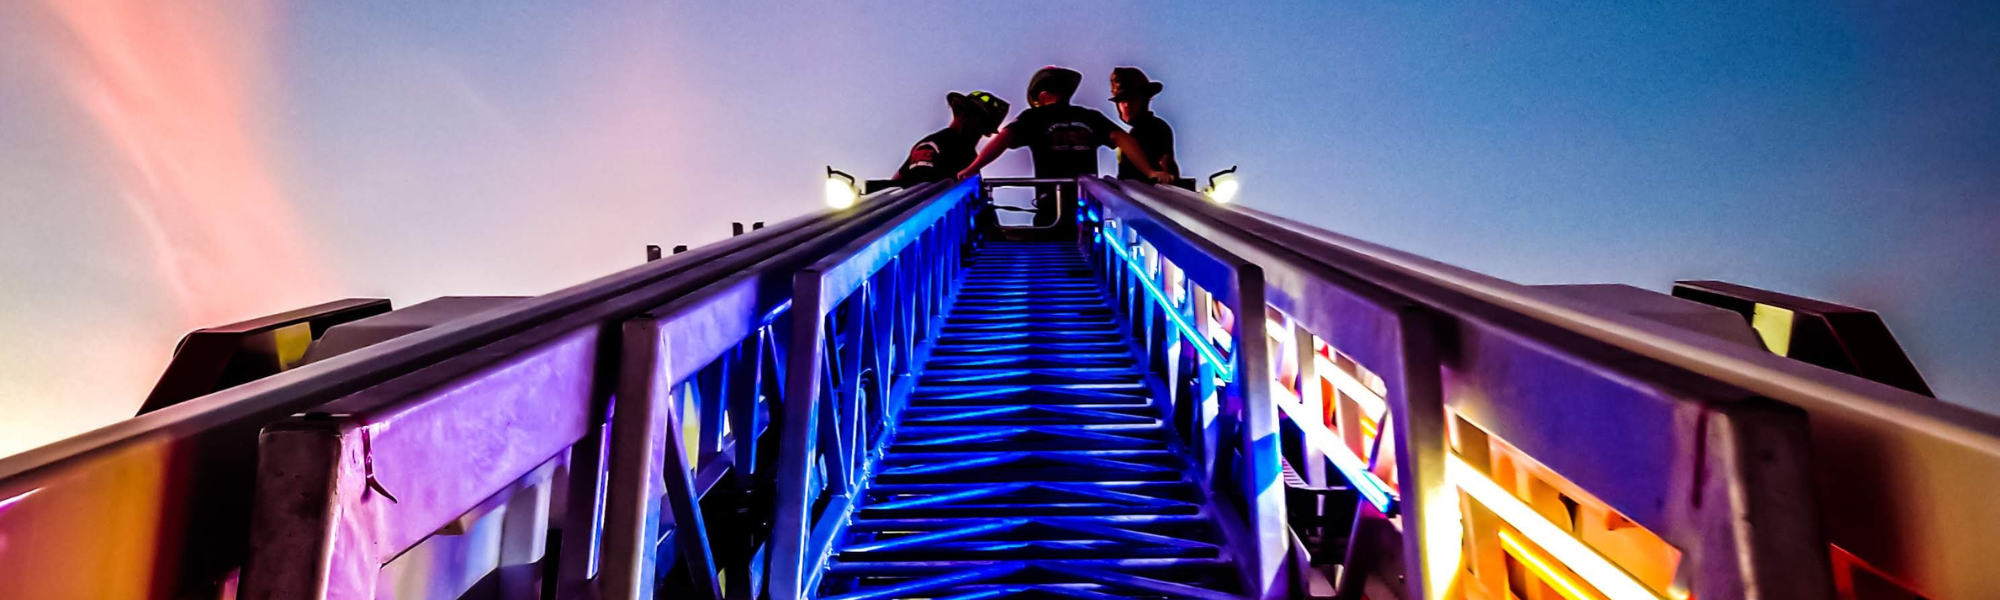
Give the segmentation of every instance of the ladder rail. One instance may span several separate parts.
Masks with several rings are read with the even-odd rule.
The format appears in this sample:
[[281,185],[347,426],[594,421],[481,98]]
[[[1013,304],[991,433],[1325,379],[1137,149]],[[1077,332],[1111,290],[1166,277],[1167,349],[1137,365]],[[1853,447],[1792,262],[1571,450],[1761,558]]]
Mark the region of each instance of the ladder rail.
[[973,236],[974,198],[981,182],[973,178],[794,274],[792,327],[777,471],[776,505],[768,592],[771,598],[781,600],[811,597],[876,451],[875,444],[894,425],[896,396],[919,374],[914,368],[935,331],[935,318],[943,313],[961,280],[960,265]]
[[[1175,398],[1174,408],[1200,414],[1188,440],[1203,460],[1198,474],[1217,497],[1244,517],[1223,522],[1249,593],[1254,598],[1283,598],[1293,593],[1296,576],[1287,558],[1293,544],[1287,529],[1280,463],[1277,451],[1278,413],[1268,388],[1269,350],[1264,344],[1233,344],[1226,357],[1210,338],[1218,326],[1231,333],[1262,330],[1265,274],[1261,266],[1193,234],[1149,206],[1106,193],[1097,179],[1081,181],[1086,200],[1102,215],[1103,227],[1090,247],[1108,280],[1131,290],[1127,304],[1131,319],[1159,327],[1162,333],[1145,332],[1141,337],[1164,348],[1186,342],[1202,357],[1189,369],[1160,372],[1174,389],[1197,389],[1188,399]],[[1229,308],[1220,324],[1210,304]]]
[[[717,285],[718,280],[773,271],[782,272],[900,212],[925,192],[887,195],[864,209],[828,216],[694,266],[631,291],[571,310],[554,320],[502,340],[344,395],[305,414],[278,420],[260,437],[256,499],[251,511],[250,555],[242,573],[244,598],[374,597],[386,564],[470,513],[482,511],[494,490],[531,475],[538,465],[558,464],[567,472],[569,514],[553,528],[568,532],[558,586],[570,594],[584,594],[590,575],[586,558],[595,554],[593,527],[603,514],[595,492],[606,479],[601,461],[604,419],[616,383],[600,376],[619,373],[621,361],[654,357],[632,346],[643,336],[624,336],[618,325],[656,306]],[[538,562],[541,531],[509,532],[527,541],[515,561]],[[655,405],[634,401],[623,404],[632,415]],[[630,394],[653,402],[657,396]],[[422,501],[400,502],[397,495]]]
[[[1308,346],[1319,340],[1382,376],[1396,445],[1390,474],[1398,476],[1397,504],[1405,514],[1393,522],[1378,514],[1375,521],[1400,524],[1403,560],[1411,572],[1374,574],[1388,582],[1403,574],[1409,597],[1430,597],[1460,579],[1459,535],[1492,536],[1485,525],[1460,533],[1458,464],[1485,456],[1465,446],[1475,433],[1514,445],[1657,533],[1691,558],[1671,581],[1651,585],[1689,590],[1702,597],[1727,597],[1751,588],[1773,597],[1821,597],[1829,591],[1816,514],[1807,498],[1803,419],[1797,412],[1701,375],[1654,362],[1492,305],[1412,293],[1407,275],[1373,265],[1354,265],[1321,242],[1175,189],[1086,179],[1087,198],[1147,205],[1192,234],[1241,254],[1265,269],[1278,341]],[[1574,407],[1594,406],[1606,423],[1624,425],[1583,434],[1561,427]],[[1689,407],[1732,438],[1677,427],[1670,407]],[[1679,498],[1692,498],[1695,506],[1734,506],[1738,519],[1701,517]],[[1704,470],[1726,473],[1727,487],[1685,488]],[[1311,372],[1310,352],[1297,348],[1290,377]],[[1353,431],[1352,423],[1298,421],[1298,427]],[[1617,568],[1609,568],[1606,581],[1601,586],[1617,586]],[[1620,471],[1660,474],[1651,480],[1629,477]],[[1743,437],[1753,432],[1772,443],[1760,446]],[[1760,514],[1754,536],[1745,514]],[[1724,539],[1753,540],[1737,546],[1712,543]],[[1436,510],[1432,520],[1411,510]],[[1769,453],[1775,460],[1750,460]]]
[[[794,304],[790,282],[795,271],[886,223],[898,221],[952,188],[942,184],[907,187],[907,194],[876,197],[846,218],[842,234],[792,245],[713,284],[655,307],[623,323],[624,351],[617,368],[618,395],[631,401],[613,413],[604,526],[603,598],[640,599],[654,597],[662,580],[683,568],[695,597],[738,597],[761,586],[753,560],[763,539],[742,529],[764,517],[747,513],[729,526],[706,525],[717,520],[703,514],[702,492],[721,482],[702,480],[701,474],[726,472],[736,494],[751,496],[769,493],[759,487],[760,452],[784,402],[783,360],[793,352],[786,340]],[[691,410],[700,426],[684,426]]]
[[[825,214],[812,214],[663,260],[644,264],[478,316],[446,324],[170,406],[0,460],[0,505],[7,514],[8,548],[0,551],[0,576],[52,586],[49,594],[82,594],[100,597],[143,597],[155,593],[200,593],[227,585],[245,560],[258,433],[266,424],[521,333],[749,249],[765,245],[825,221]],[[99,578],[44,578],[39,574],[82,569],[118,574]],[[116,514],[159,526],[110,527],[106,514]]]

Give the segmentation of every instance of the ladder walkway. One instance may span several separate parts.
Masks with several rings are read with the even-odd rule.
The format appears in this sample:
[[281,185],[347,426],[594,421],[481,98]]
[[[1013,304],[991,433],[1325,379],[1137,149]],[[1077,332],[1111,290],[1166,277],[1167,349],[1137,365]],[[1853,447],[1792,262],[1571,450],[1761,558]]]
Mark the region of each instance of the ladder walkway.
[[826,575],[823,596],[843,599],[1051,597],[1074,598],[1235,598],[1236,578],[1209,509],[1159,403],[1157,382],[1148,378],[1114,315],[1107,296],[1072,243],[1000,243],[980,251],[901,421]]

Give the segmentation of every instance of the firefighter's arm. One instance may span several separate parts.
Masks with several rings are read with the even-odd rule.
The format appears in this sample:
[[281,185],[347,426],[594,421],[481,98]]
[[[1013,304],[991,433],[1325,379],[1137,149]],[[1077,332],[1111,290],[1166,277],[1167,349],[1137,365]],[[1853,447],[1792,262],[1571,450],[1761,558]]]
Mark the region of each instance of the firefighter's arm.
[[1011,129],[1003,129],[986,142],[973,162],[956,175],[958,179],[963,180],[977,174],[984,167],[995,161],[1012,145],[1013,135]]
[[1115,129],[1109,133],[1109,138],[1122,154],[1132,159],[1132,163],[1147,177],[1159,183],[1171,183],[1174,179],[1173,175],[1153,167],[1153,163],[1141,149],[1135,138],[1128,133]]

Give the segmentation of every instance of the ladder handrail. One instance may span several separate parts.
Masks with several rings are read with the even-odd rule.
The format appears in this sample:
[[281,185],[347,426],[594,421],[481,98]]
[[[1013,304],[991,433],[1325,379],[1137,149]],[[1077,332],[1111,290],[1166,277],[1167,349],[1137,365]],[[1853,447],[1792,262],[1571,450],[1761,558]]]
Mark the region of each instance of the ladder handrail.
[[1196,330],[1179,311],[1180,307],[1174,305],[1152,279],[1144,272],[1144,268],[1122,241],[1106,241],[1105,247],[1113,252],[1122,264],[1138,276],[1133,278],[1140,283],[1146,291],[1149,299],[1160,306],[1169,319],[1193,345],[1203,358],[1214,364],[1219,379],[1224,382],[1232,381],[1233,377],[1232,363],[1224,358],[1209,338]]
[[33,490],[26,478],[41,478],[47,471],[64,469],[125,448],[151,435],[185,435],[253,413],[302,408],[301,402],[337,396],[342,390],[356,388],[386,375],[408,369],[555,318],[567,312],[691,268],[819,220],[823,214],[809,214],[744,235],[640,265],[512,305],[417,332],[238,387],[208,395],[158,411],[111,424],[37,448],[0,459],[0,498]]
[[1798,402],[1827,402],[1878,415],[1879,419],[2000,457],[2000,416],[1842,373],[1834,372],[1772,354],[1621,314],[1551,301],[1524,286],[1448,265],[1246,207],[1237,211],[1317,237],[1332,246],[1451,290],[1556,324],[1564,328],[1729,382],[1776,399]]
[[[117,423],[0,460],[0,505],[7,505],[8,530],[35,520],[34,537],[14,534],[8,549],[0,552],[0,570],[27,565],[61,565],[71,553],[149,578],[151,589],[192,590],[219,585],[244,559],[259,430],[266,424],[539,328],[646,290],[702,267],[742,256],[741,252],[824,228],[830,213],[819,212],[503,307],[401,337]],[[102,517],[72,512],[115,510],[132,518],[154,520],[173,527],[128,527],[101,531]],[[94,543],[76,544],[74,538],[91,538]],[[121,548],[108,555],[103,548]]]
[[[660,561],[676,554],[692,568],[689,572],[697,596],[715,596],[725,570],[740,584],[750,578],[748,564],[719,564],[702,509],[699,474],[720,473],[724,464],[740,484],[753,481],[759,435],[766,431],[757,414],[768,411],[774,419],[782,413],[782,396],[763,397],[761,380],[783,372],[775,363],[788,353],[782,327],[794,302],[791,282],[796,271],[853,240],[866,240],[881,224],[900,222],[949,187],[919,184],[899,196],[885,196],[848,211],[839,236],[793,245],[728,277],[653,308],[625,322],[618,377],[620,404],[612,419],[600,591],[603,598],[640,599],[653,597],[655,580],[675,563]],[[721,422],[703,427],[700,450],[687,455],[681,425],[686,418],[673,404],[691,383],[698,397],[689,408],[709,420],[726,411],[734,441],[727,454],[711,446],[721,442]],[[654,549],[666,523],[671,523],[676,544]],[[776,357],[760,354],[773,345]]]
[[[1447,447],[1452,409],[1463,426],[1471,409],[1472,424],[1524,449],[1533,459],[1563,459],[1556,472],[1583,478],[1586,491],[1623,493],[1613,504],[1696,558],[1698,596],[1722,595],[1739,581],[1763,593],[1806,594],[1829,584],[1823,561],[1813,561],[1814,513],[1793,506],[1808,488],[1803,469],[1782,467],[1804,464],[1789,439],[1803,440],[1804,420],[1778,407],[1739,400],[1744,394],[1692,373],[1663,371],[1588,339],[1485,305],[1464,306],[1462,299],[1408,294],[1397,273],[1357,267],[1323,251],[1324,243],[1297,232],[1258,223],[1182,190],[1125,182],[1087,180],[1085,188],[1152,207],[1190,232],[1262,266],[1271,305],[1388,379],[1403,530],[1401,546],[1410,594],[1429,595],[1453,579],[1458,562],[1458,496],[1448,468],[1454,452]],[[1691,434],[1657,412],[1665,406],[1705,406],[1703,415],[1734,435],[1766,431],[1779,446],[1780,460],[1759,463],[1756,488],[1726,497],[1704,488],[1696,497],[1756,514],[1757,536],[1745,537],[1753,519],[1694,521],[1689,512],[1664,512],[1675,482],[1692,462],[1673,462],[1675,448],[1703,447],[1707,461],[1748,461],[1742,441]],[[1558,407],[1520,396],[1538,376],[1590,385],[1580,388],[1621,395],[1606,410],[1624,411],[1621,419],[1655,439],[1650,446],[1617,446],[1608,439],[1571,441],[1526,421]],[[1651,479],[1622,480],[1578,451],[1593,447],[1638,460]],[[1259,345],[1264,327],[1237,330],[1239,346]],[[1443,379],[1446,356],[1461,364],[1484,351],[1490,360],[1457,365],[1454,378]],[[1705,540],[1750,539],[1744,545],[1707,547]],[[1512,421],[1481,411],[1530,411]],[[1263,306],[1231,306],[1237,313],[1263,311]],[[1503,387],[1483,388],[1481,378],[1495,378]],[[1752,476],[1748,470],[1728,477]]]
[[[1553,302],[1528,287],[1245,207],[1220,207],[1174,190],[1157,189],[1144,192],[1236,222],[1264,223],[1259,235],[1275,236],[1339,260],[1354,272],[1369,271],[1372,282],[1453,311],[1497,310],[1515,314],[1802,409],[1811,415],[1817,495],[1830,542],[1934,597],[1974,596],[1982,592],[1988,573],[1963,558],[1985,553],[1993,532],[2000,531],[2000,507],[1967,499],[2000,496],[2000,417],[1890,386],[1612,311]],[[1882,534],[1879,529],[1894,527],[1896,534]]]
[[[1188,442],[1197,454],[1196,476],[1211,487],[1210,497],[1231,508],[1220,522],[1236,556],[1234,562],[1251,598],[1283,598],[1294,594],[1294,574],[1286,558],[1293,542],[1288,530],[1281,479],[1282,467],[1276,448],[1280,416],[1270,394],[1267,373],[1271,358],[1263,342],[1244,342],[1248,332],[1261,331],[1266,294],[1264,268],[1252,261],[1195,234],[1154,206],[1116,191],[1100,178],[1080,178],[1084,208],[1100,211],[1103,228],[1092,239],[1107,252],[1104,260],[1121,262],[1126,268],[1103,267],[1130,275],[1106,273],[1113,282],[1134,282],[1143,290],[1127,318],[1144,324],[1156,313],[1176,327],[1157,339],[1148,331],[1145,343],[1191,343],[1202,358],[1191,372],[1164,372],[1169,388],[1192,387],[1192,398],[1171,399],[1175,411],[1188,411],[1196,418]],[[1187,283],[1187,301],[1178,305],[1167,298],[1153,278],[1168,273],[1163,263],[1159,274],[1149,272],[1150,262],[1142,266],[1124,249],[1134,244],[1153,253],[1148,258],[1172,263]],[[1236,340],[1226,356],[1211,343],[1210,325],[1224,326]],[[1218,323],[1210,303],[1231,307],[1233,314]]]
[[[921,353],[929,334],[904,330],[908,323],[880,323],[915,318],[927,333],[932,318],[943,313],[943,304],[933,300],[959,285],[961,253],[971,237],[971,207],[982,182],[976,176],[935,194],[910,210],[793,275],[791,325],[776,486],[777,513],[771,535],[767,593],[775,600],[794,600],[809,597],[819,581],[833,541],[844,528],[847,513],[865,478],[873,443],[868,433],[893,428],[894,406],[886,406],[885,391],[909,387],[913,366],[886,365],[891,372],[878,372],[872,389],[859,389],[878,405],[864,405],[855,394],[833,395],[854,389],[863,365],[881,365],[891,353],[914,366],[909,356]],[[885,293],[869,289],[886,274],[897,277]],[[823,487],[829,501],[818,519],[812,513]],[[839,306],[857,301],[838,324],[831,318]]]

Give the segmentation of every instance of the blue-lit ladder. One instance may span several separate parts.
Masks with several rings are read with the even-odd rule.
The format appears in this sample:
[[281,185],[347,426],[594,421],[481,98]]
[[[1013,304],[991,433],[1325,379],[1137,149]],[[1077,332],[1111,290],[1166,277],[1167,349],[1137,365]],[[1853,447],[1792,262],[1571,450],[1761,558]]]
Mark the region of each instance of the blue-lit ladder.
[[820,597],[858,600],[880,598],[1235,598],[1236,578],[1209,507],[1169,424],[1161,418],[1159,383],[1146,375],[1086,261],[1071,243],[997,243],[981,249],[901,421],[823,581]]

